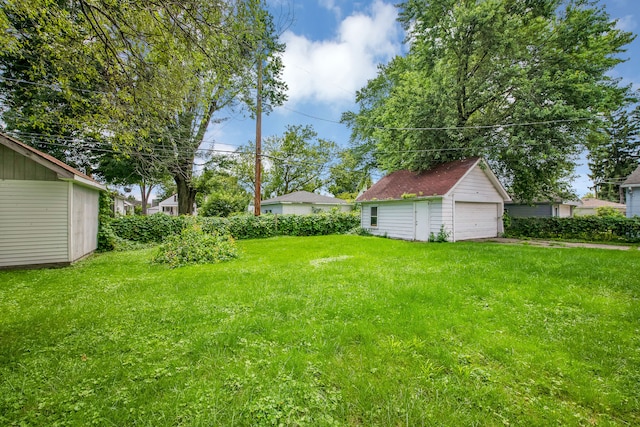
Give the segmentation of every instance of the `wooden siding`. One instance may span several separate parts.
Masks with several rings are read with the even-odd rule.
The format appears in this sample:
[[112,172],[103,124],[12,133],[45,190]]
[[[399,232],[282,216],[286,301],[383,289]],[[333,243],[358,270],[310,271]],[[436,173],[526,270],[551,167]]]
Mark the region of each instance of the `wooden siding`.
[[56,173],[21,154],[0,144],[0,180],[22,180],[57,181],[57,177]]
[[97,249],[98,220],[99,200],[99,192],[88,188],[77,185],[72,185],[72,211],[70,239],[70,261],[75,261],[91,253]]
[[0,244],[0,267],[41,264],[52,264],[69,262],[68,239],[68,207],[69,183],[64,182],[13,180],[0,180]]
[[475,166],[455,187],[452,196],[457,201],[480,202],[493,202],[498,203],[503,201],[502,197],[486,174],[479,166]]

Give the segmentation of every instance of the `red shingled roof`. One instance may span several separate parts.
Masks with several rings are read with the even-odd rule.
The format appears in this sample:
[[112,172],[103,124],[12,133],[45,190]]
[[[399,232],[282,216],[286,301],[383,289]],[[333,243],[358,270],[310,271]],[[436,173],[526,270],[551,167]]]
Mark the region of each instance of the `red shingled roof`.
[[439,196],[443,196],[451,190],[455,185],[480,159],[476,157],[454,161],[447,163],[441,164],[427,171],[419,172],[413,172],[406,170],[400,170],[392,173],[384,177],[363,194],[357,198],[357,202],[376,200],[395,200],[402,199],[404,194],[414,194],[419,197]]

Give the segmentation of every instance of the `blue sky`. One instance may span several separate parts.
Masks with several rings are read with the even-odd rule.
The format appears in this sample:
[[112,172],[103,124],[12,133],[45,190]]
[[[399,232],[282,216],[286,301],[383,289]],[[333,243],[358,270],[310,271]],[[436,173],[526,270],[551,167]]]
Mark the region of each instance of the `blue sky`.
[[[283,57],[285,68],[284,77],[289,87],[289,99],[286,104],[263,118],[263,137],[281,135],[288,124],[312,125],[321,138],[332,140],[342,147],[349,144],[349,129],[339,122],[342,112],[354,109],[355,92],[376,75],[378,64],[386,63],[394,56],[403,52],[403,33],[396,21],[397,11],[394,0],[267,0],[277,21],[286,24],[281,39],[287,46]],[[238,112],[228,114],[225,122],[211,126],[205,140],[213,142],[216,149],[233,149],[255,139],[255,122],[249,117]],[[613,20],[617,19],[619,28],[636,33],[640,30],[640,0],[599,0]],[[640,90],[640,40],[635,40],[623,56],[629,60],[612,70],[611,76]],[[587,177],[588,167],[584,164],[576,170],[579,177],[572,184],[579,196],[584,195],[592,184]]]

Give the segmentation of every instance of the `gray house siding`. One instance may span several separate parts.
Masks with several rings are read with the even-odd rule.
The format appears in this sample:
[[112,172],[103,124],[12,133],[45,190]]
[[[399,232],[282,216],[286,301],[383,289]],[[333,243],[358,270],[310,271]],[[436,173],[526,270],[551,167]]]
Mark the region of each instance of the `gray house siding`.
[[509,204],[505,204],[505,211],[512,217],[552,217],[552,208],[550,204],[536,204],[532,206],[526,205]]
[[640,186],[638,187],[630,187],[626,188],[626,215],[629,219],[635,216],[640,216]]

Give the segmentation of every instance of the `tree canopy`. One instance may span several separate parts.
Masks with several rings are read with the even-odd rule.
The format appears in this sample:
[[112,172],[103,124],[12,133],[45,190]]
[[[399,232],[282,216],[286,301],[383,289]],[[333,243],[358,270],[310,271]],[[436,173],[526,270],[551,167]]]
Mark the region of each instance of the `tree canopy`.
[[631,109],[621,108],[606,115],[601,122],[597,124],[587,138],[589,166],[591,171],[590,177],[593,181],[598,198],[615,202],[624,203],[624,192],[621,185],[625,180],[640,164],[640,104]]
[[352,128],[352,140],[357,147],[373,154],[372,158],[382,170],[389,171],[400,169],[423,170],[447,161],[473,156],[485,156],[514,197],[526,201],[569,193],[569,181],[590,126],[599,115],[616,109],[623,104],[627,89],[605,74],[622,60],[619,55],[634,37],[631,33],[619,30],[603,9],[588,0],[408,0],[400,4],[400,20],[408,34],[409,53],[380,68],[379,74],[357,93],[358,111],[345,113],[342,120]]
[[[95,167],[101,150],[129,153],[139,151],[151,153],[173,177],[177,186],[181,213],[191,213],[196,190],[192,182],[194,162],[208,127],[214,120],[214,114],[235,103],[244,102],[252,109],[255,61],[265,61],[266,96],[272,106],[283,102],[285,87],[280,78],[281,63],[277,55],[284,49],[277,39],[272,21],[262,0],[181,0],[173,2],[143,1],[114,2],[109,0],[35,0],[31,2],[4,2],[0,14],[0,23],[6,30],[0,54],[0,91],[3,103],[3,118],[8,127],[26,142],[38,142],[54,155],[75,157],[71,141],[80,141],[83,149],[93,142],[83,165],[85,169]],[[57,138],[58,153],[43,135]]]

